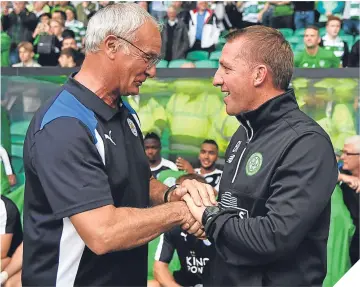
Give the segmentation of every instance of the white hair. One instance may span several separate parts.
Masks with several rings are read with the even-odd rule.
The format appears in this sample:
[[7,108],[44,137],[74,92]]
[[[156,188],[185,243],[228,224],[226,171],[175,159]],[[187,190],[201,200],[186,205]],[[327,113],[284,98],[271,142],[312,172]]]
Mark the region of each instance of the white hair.
[[[135,33],[146,21],[152,22],[161,32],[161,27],[149,13],[139,5],[134,3],[119,3],[106,6],[93,15],[89,21],[88,24],[85,37],[85,53],[94,53],[99,51],[99,47],[103,40],[109,35],[119,36],[131,42],[136,41],[135,37]],[[122,40],[122,45],[128,53],[128,43]]]
[[360,135],[357,135],[350,137],[345,140],[345,144],[350,144],[354,146],[356,151],[356,152],[360,152]]

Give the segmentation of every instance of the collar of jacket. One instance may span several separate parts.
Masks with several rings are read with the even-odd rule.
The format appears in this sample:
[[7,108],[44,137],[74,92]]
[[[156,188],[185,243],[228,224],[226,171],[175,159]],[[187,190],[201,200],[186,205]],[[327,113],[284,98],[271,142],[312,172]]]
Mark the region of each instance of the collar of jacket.
[[295,109],[299,109],[294,93],[293,89],[290,89],[283,94],[282,94],[271,99],[263,104],[255,110],[247,112],[240,113],[237,118],[247,131],[249,136],[252,138],[254,134],[260,129],[270,124],[287,113]]

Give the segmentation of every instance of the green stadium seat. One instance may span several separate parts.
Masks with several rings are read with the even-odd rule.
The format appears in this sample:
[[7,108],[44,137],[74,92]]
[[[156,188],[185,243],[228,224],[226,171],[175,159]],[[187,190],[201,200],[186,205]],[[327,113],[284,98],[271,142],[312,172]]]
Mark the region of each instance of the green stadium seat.
[[170,68],[181,68],[182,65],[186,63],[191,63],[191,61],[182,59],[177,59],[179,60],[174,60],[170,61],[169,65],[167,66]]
[[294,36],[299,36],[303,37],[305,32],[305,28],[300,28],[302,29],[296,29],[294,32]]
[[301,36],[293,36],[288,38],[287,37],[287,41],[291,44],[295,44],[297,45],[298,43],[302,43],[303,41],[303,37]]
[[25,136],[21,135],[11,135],[11,144],[23,145],[25,140]]
[[359,39],[360,41],[360,36],[359,35],[355,37],[353,44],[356,44],[354,43],[358,41]]
[[305,44],[303,43],[298,43],[295,48],[295,52],[300,52],[304,50],[305,48]]
[[167,68],[168,66],[168,61],[164,60],[161,60],[156,66],[156,68]]
[[209,57],[209,53],[205,51],[202,51],[198,50],[200,51],[192,51],[188,53],[186,59],[192,61],[207,60]]
[[294,33],[292,29],[286,28],[282,28],[278,29],[283,35],[285,38],[292,36]]
[[23,158],[17,157],[12,157],[11,159],[11,163],[13,170],[14,174],[18,174],[24,172],[24,169]]
[[18,121],[20,122],[15,122],[11,124],[10,129],[11,136],[12,135],[20,135],[25,136],[29,125],[30,123],[30,121]]
[[342,35],[340,36],[343,41],[346,42],[349,48],[350,50],[354,42],[354,37],[351,35]]
[[196,68],[216,68],[218,67],[218,63],[217,61],[207,60],[202,60],[200,61],[195,61],[195,64]]
[[11,147],[12,151],[12,156],[14,157],[23,158],[23,145],[14,144],[13,143]]
[[218,61],[221,55],[221,51],[215,51],[211,53],[210,56],[210,60],[213,60]]
[[215,46],[215,50],[217,51],[221,51],[223,48],[225,44],[223,43],[217,43]]

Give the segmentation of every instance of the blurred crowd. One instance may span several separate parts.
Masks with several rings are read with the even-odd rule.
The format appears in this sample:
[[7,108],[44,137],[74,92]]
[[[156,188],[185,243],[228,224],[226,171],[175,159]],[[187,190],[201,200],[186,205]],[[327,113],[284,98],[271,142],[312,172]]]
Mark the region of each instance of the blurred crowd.
[[[317,68],[359,67],[359,53],[360,3],[356,1],[249,1],[216,1],[212,2],[200,1],[139,1],[138,3],[163,25],[162,36],[163,43],[162,50],[163,61],[158,64],[158,68],[169,67],[196,67],[217,68],[221,49],[226,41],[224,36],[233,30],[259,24],[279,29],[288,41],[295,53],[295,67]],[[50,66],[71,67],[81,66],[84,56],[84,40],[87,24],[93,14],[101,8],[122,1],[54,1],[14,2],[1,1],[1,66],[30,67]]]

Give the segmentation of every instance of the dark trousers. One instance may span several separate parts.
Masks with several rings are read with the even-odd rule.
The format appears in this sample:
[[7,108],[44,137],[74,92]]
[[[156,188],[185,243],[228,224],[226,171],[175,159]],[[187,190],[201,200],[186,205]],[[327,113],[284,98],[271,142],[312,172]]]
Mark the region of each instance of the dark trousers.
[[288,28],[292,29],[293,27],[293,15],[289,15],[291,16],[285,16],[273,17],[271,23],[272,23],[271,25],[272,27],[277,29],[282,28]]
[[200,40],[196,40],[193,47],[187,52],[196,51],[200,51],[198,50],[206,51],[210,53],[214,51],[215,51],[215,45],[213,45],[208,48],[201,48],[201,42]]

